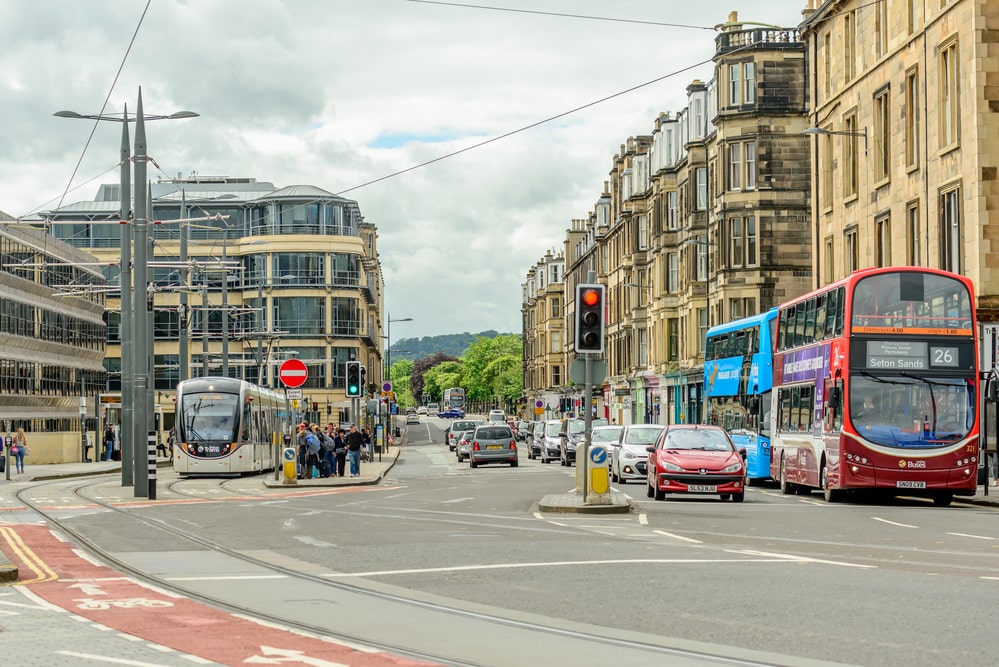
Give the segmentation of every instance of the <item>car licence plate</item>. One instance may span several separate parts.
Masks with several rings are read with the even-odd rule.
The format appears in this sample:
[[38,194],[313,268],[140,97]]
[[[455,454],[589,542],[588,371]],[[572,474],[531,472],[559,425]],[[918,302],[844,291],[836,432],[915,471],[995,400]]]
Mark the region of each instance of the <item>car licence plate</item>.
[[688,485],[688,492],[699,493],[713,493],[717,492],[717,485]]
[[896,481],[896,488],[903,488],[922,489],[926,489],[926,483],[923,481]]
[[490,450],[500,449],[504,449],[502,445],[488,445],[486,448]]

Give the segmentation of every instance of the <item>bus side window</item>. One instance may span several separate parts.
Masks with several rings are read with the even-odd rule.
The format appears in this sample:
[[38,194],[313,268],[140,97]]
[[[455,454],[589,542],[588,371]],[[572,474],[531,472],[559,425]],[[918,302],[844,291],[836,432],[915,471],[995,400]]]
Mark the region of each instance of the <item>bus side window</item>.
[[826,295],[823,294],[816,297],[815,332],[814,337],[816,341],[820,341],[826,339]]
[[838,335],[836,328],[836,316],[838,305],[837,290],[833,290],[827,293],[826,314],[826,336],[831,338]]

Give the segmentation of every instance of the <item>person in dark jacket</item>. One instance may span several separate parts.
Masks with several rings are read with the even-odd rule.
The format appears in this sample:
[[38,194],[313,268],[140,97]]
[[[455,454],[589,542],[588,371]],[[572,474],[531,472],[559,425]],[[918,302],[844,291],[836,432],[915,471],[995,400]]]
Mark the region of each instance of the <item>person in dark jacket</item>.
[[347,447],[346,440],[346,434],[343,428],[339,428],[334,439],[334,451],[336,463],[336,474],[340,477],[344,477],[346,470]]
[[347,453],[350,464],[350,476],[353,477],[359,476],[360,460],[361,450],[364,444],[364,436],[357,429],[356,424],[351,424],[350,429],[346,437]]

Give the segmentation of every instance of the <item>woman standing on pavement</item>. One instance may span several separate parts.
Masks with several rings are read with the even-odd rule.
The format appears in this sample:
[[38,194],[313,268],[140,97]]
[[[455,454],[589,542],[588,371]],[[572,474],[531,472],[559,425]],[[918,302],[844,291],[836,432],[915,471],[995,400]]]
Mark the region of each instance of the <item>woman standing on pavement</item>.
[[24,457],[26,453],[27,445],[26,436],[23,428],[19,428],[12,442],[12,452],[16,458],[16,472],[19,474],[23,474],[24,470]]

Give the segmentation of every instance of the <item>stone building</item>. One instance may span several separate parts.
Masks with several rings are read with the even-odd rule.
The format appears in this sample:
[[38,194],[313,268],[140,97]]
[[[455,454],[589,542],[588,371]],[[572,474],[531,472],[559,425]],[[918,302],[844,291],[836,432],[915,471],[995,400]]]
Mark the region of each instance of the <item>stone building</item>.
[[549,252],[528,271],[526,282],[522,285],[523,351],[523,364],[525,413],[536,420],[555,418],[563,389],[567,382],[567,372],[565,350],[565,300],[563,279],[565,267],[564,254]]
[[812,128],[813,179],[812,206],[814,281],[817,286],[832,282],[861,267],[920,264],[968,275],[976,284],[978,317],[982,321],[999,321],[999,180],[996,161],[999,144],[999,4],[980,0],[944,0],[938,3],[827,1],[817,7],[810,1],[801,29],[811,69],[809,124]]
[[[630,137],[614,157],[605,189],[585,221],[574,221],[566,240],[566,364],[572,361],[574,290],[592,270],[608,292],[606,353],[607,376],[602,385],[597,413],[619,423],[649,422],[666,423],[701,421],[703,393],[703,340],[709,326],[760,312],[811,289],[810,155],[808,137],[808,96],[805,46],[795,29],[745,28],[734,13],[716,38],[714,77],[709,82],[693,81],[686,87],[688,105],[676,114],[662,113],[655,121],[652,134]],[[563,392],[578,397],[581,388],[569,385]]]

